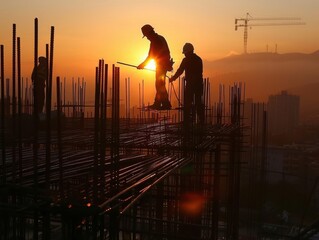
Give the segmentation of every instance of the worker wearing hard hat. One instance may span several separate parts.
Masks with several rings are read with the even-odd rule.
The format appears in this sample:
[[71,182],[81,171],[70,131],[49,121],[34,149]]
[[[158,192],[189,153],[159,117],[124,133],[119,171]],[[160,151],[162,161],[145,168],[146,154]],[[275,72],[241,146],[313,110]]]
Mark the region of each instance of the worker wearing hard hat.
[[34,106],[36,106],[35,112],[38,114],[42,113],[44,105],[45,95],[45,91],[44,93],[45,87],[45,83],[47,79],[48,73],[48,65],[47,58],[42,56],[40,57],[39,58],[39,65],[36,66],[33,70],[31,78],[33,83],[34,89],[34,102],[35,102]]
[[194,46],[190,43],[186,43],[183,47],[183,53],[185,56],[175,74],[170,78],[170,82],[173,82],[175,80],[185,71],[185,78],[186,84],[185,82],[184,101],[184,119],[185,123],[190,123],[191,117],[191,109],[193,101],[195,95],[195,106],[198,119],[199,123],[204,123],[204,105],[202,101],[203,87],[203,65],[202,60],[199,56],[194,53]]
[[164,110],[171,109],[171,105],[168,97],[168,93],[165,86],[166,75],[167,71],[171,71],[173,62],[172,62],[168,45],[164,37],[156,33],[151,25],[147,24],[141,28],[144,37],[146,37],[150,42],[150,47],[149,52],[147,57],[141,64],[137,66],[137,69],[143,69],[152,58],[156,64],[156,81],[155,79],[156,94],[154,104],[150,106],[151,109]]

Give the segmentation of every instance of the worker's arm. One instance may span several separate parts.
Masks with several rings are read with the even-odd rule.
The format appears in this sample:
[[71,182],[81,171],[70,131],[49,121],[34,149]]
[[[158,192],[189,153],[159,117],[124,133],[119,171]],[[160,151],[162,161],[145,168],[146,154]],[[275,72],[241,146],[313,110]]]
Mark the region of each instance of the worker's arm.
[[171,82],[175,81],[184,71],[185,69],[185,63],[184,58],[181,64],[176,72],[169,80]]
[[153,54],[154,45],[151,41],[150,48],[148,54],[148,55],[144,61],[136,67],[138,68],[136,69],[144,69],[144,68],[153,57],[152,58]]
[[137,66],[137,69],[144,69],[144,68],[151,59],[149,55],[142,63]]

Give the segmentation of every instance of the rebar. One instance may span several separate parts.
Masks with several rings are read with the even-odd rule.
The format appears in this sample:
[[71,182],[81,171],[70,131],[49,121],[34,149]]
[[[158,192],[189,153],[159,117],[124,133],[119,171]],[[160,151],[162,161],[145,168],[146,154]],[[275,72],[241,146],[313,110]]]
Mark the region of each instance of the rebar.
[[4,47],[2,44],[0,47],[0,70],[1,90],[1,141],[2,149],[1,153],[2,159],[2,177],[1,181],[4,185],[6,182],[6,147],[5,128],[5,100],[4,87],[5,89],[4,80]]
[[[3,68],[3,46],[1,46],[1,142],[2,146],[1,177],[1,193],[5,193],[1,201],[1,221],[6,223],[5,239],[12,237],[13,232],[20,232],[14,237],[24,237],[32,232],[32,238],[37,239],[41,235],[47,239],[54,239],[52,225],[56,224],[61,238],[76,239],[81,235],[94,239],[104,239],[109,231],[109,239],[118,240],[121,234],[144,239],[218,239],[224,237],[235,238],[239,237],[239,207],[243,136],[243,112],[242,85],[234,85],[230,90],[228,115],[224,86],[219,86],[219,101],[215,104],[211,103],[211,87],[209,79],[205,79],[204,94],[206,117],[206,125],[200,126],[194,120],[186,135],[183,126],[183,109],[179,108],[169,111],[144,111],[144,80],[139,85],[139,112],[136,118],[131,110],[131,94],[130,77],[125,82],[125,119],[120,118],[120,68],[112,66],[112,83],[108,84],[108,65],[100,59],[95,71],[95,86],[94,105],[86,103],[84,80],[72,78],[72,98],[69,104],[66,99],[66,79],[61,83],[60,77],[56,78],[57,117],[51,116],[54,32],[51,26],[50,50],[46,44],[46,53],[49,71],[46,86],[46,128],[42,128],[36,109],[35,92],[31,91],[27,80],[24,91],[20,81],[20,41],[18,37],[18,116],[19,126],[28,120],[34,127],[29,131],[22,128],[17,140],[19,144],[19,187],[13,181],[15,174],[14,155],[16,151],[10,151],[13,147],[5,141],[10,126],[4,117],[11,118],[10,113],[6,114]],[[38,22],[35,18],[34,67],[38,65]],[[33,97],[33,116],[27,115],[25,120],[21,116],[22,111]],[[194,215],[187,211],[187,197],[191,201],[199,201],[199,207]],[[177,96],[183,102],[184,80],[179,78]],[[89,107],[94,107],[94,117],[84,117]],[[21,91],[25,93],[25,101],[21,101]],[[73,107],[73,114],[68,114],[69,107]],[[78,118],[80,112],[80,125],[75,124]],[[30,231],[27,222],[33,223]]]

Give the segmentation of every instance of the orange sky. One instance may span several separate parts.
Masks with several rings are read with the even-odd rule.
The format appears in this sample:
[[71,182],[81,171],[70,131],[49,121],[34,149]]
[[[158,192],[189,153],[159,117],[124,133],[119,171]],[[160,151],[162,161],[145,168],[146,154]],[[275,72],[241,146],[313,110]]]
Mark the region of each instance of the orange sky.
[[[267,44],[269,51],[274,51],[276,43],[280,53],[291,52],[304,52],[309,53],[318,49],[319,37],[317,24],[319,20],[317,12],[319,8],[319,1],[315,0],[302,1],[298,0],[285,0],[277,1],[261,0],[257,1],[245,0],[231,0],[227,1],[207,0],[192,1],[178,0],[163,0],[159,1],[151,0],[96,0],[92,1],[82,0],[58,0],[52,1],[34,0],[30,1],[18,0],[1,2],[0,17],[0,44],[5,45],[5,76],[11,79],[12,27],[13,22],[17,25],[17,36],[21,38],[22,52],[22,76],[30,78],[33,62],[33,34],[34,18],[39,18],[39,38],[40,54],[44,54],[45,44],[49,43],[51,26],[55,26],[54,75],[68,78],[84,77],[88,83],[94,79],[94,71],[99,59],[103,58],[107,64],[113,64],[119,61],[137,65],[144,59],[148,51],[149,41],[141,36],[140,27],[146,23],[152,24],[156,31],[167,39],[172,56],[176,62],[174,66],[176,71],[182,58],[181,48],[185,42],[192,42],[195,48],[195,52],[205,60],[209,61],[224,57],[232,53],[243,53],[243,29],[234,30],[234,19],[245,17],[247,11],[254,17],[299,17],[307,24],[303,26],[257,27],[248,30],[248,52],[255,52],[266,51]],[[153,73],[121,66],[121,78],[130,77],[132,82],[138,84],[143,78],[151,88],[154,83]],[[206,77],[211,70],[205,68]],[[132,88],[136,89],[137,85],[132,84]]]

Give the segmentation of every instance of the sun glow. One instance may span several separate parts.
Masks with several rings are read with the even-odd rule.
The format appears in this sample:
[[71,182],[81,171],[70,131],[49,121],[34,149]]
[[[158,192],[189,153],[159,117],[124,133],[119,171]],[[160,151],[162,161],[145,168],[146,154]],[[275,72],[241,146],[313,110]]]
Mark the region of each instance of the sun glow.
[[145,67],[145,69],[154,70],[156,70],[156,64],[154,60],[152,58],[147,64]]

